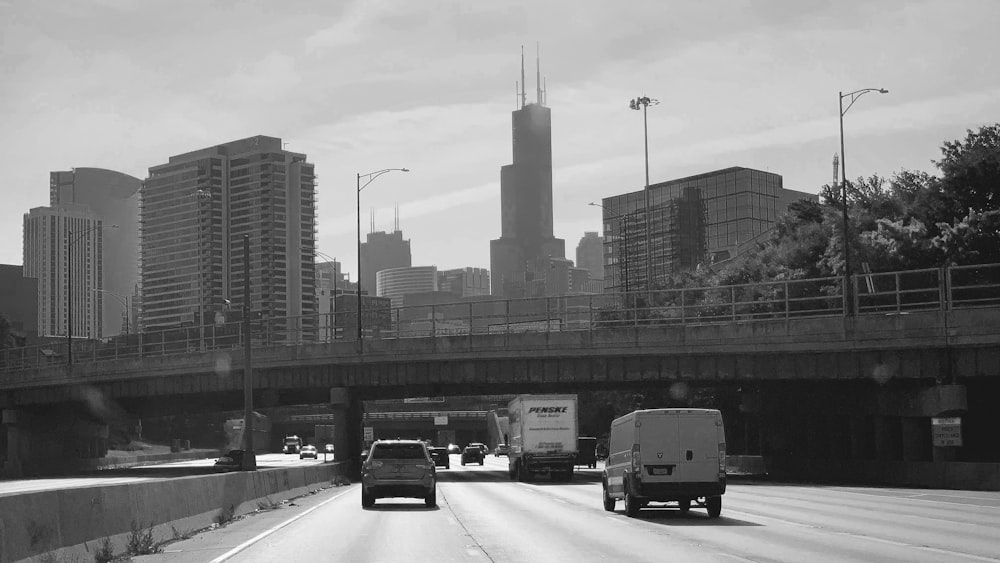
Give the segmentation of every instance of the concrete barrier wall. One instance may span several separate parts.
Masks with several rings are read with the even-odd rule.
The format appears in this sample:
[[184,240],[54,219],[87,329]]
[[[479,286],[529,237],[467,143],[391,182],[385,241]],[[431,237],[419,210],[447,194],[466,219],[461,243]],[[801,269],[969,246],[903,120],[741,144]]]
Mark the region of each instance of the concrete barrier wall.
[[887,486],[966,490],[1000,490],[1000,463],[945,462],[880,461],[848,460],[791,460],[765,459],[769,473],[774,479],[807,480],[815,482],[850,483]]
[[146,528],[152,525],[156,542],[172,539],[176,533],[182,534],[207,527],[219,521],[256,511],[260,502],[274,503],[329,486],[338,475],[344,475],[344,468],[338,463],[253,472],[241,472],[104,486],[57,490],[0,497],[0,562],[34,560],[47,552],[59,559],[91,561],[103,538],[109,537],[116,553],[123,553],[133,526]]

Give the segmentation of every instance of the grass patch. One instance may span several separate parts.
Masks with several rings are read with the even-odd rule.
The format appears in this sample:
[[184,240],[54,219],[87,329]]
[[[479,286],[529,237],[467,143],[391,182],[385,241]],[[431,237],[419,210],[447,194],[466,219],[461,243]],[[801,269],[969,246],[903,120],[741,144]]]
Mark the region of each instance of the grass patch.
[[110,563],[115,560],[114,548],[109,537],[105,537],[100,542],[97,550],[94,554],[94,559],[95,563]]
[[235,505],[230,505],[229,507],[225,507],[221,508],[214,518],[213,520],[217,525],[222,526],[230,522],[234,519],[235,513]]
[[133,520],[127,542],[126,552],[129,556],[155,554],[161,551],[159,543],[154,539],[153,526],[152,521],[147,528],[143,528]]

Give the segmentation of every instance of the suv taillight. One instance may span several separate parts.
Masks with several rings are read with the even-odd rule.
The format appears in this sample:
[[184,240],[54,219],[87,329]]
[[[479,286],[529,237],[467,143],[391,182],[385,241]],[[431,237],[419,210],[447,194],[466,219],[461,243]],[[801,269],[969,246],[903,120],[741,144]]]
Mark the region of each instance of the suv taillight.
[[637,473],[641,472],[640,471],[641,465],[641,459],[640,448],[639,444],[633,444],[631,452],[631,458],[632,470]]

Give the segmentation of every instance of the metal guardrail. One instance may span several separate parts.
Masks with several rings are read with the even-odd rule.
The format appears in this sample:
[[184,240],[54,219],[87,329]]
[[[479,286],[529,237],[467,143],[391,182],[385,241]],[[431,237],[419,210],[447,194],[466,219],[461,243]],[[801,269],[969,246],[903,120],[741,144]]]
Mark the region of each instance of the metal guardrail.
[[[1000,263],[853,275],[853,303],[845,307],[842,277],[776,281],[726,286],[517,299],[471,301],[401,307],[364,313],[366,340],[429,338],[461,335],[534,333],[756,321],[763,320],[842,316],[852,310],[858,315],[891,314],[1000,305]],[[221,324],[124,335],[101,340],[82,340],[72,343],[75,363],[187,354],[242,348],[246,339],[240,321]],[[356,315],[352,311],[254,320],[250,344],[257,349],[356,341]],[[66,340],[59,338],[42,345],[0,350],[0,373],[66,363]]]
[[367,412],[363,415],[365,420],[403,420],[426,419],[433,419],[437,417],[449,417],[449,419],[461,419],[482,420],[486,418],[488,411],[414,411],[410,412]]

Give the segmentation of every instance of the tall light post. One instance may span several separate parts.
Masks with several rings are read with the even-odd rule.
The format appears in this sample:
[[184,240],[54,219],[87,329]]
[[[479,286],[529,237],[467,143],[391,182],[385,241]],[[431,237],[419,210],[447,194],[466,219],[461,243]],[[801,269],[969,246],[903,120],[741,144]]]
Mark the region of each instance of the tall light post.
[[[362,280],[361,265],[362,261],[361,254],[361,226],[360,219],[361,215],[360,208],[360,197],[361,191],[377,178],[382,175],[394,171],[409,172],[408,168],[388,168],[365,174],[357,173],[357,263],[358,267],[357,282],[357,335],[359,346],[359,353],[363,353],[362,301]],[[363,185],[361,179],[366,179]]]
[[[843,240],[845,266],[844,273],[844,286],[845,314],[852,317],[854,313],[852,279],[850,260],[850,250],[848,236],[848,181],[846,173],[846,158],[844,152],[844,122],[843,118],[846,113],[861,96],[869,92],[888,93],[885,88],[866,88],[847,93],[839,92],[839,100],[840,158],[841,170],[842,198]],[[849,98],[849,103],[845,109],[844,99]]]
[[648,132],[647,109],[649,105],[656,105],[660,103],[659,100],[653,99],[646,96],[643,96],[630,100],[629,108],[633,110],[643,109],[644,133],[645,171],[644,203],[645,217],[645,247],[646,269],[646,289],[651,291],[653,287],[652,270],[651,247],[651,234],[649,176]]
[[101,230],[107,228],[112,228],[117,229],[119,225],[100,225],[100,224],[76,233],[67,228],[66,274],[67,286],[67,364],[72,367],[72,336],[73,332],[72,315],[73,308],[72,303],[72,296],[73,292],[72,281],[72,248],[74,243],[93,231]]
[[313,252],[315,256],[328,260],[333,264],[333,269],[332,276],[333,286],[330,300],[329,315],[327,325],[327,336],[330,341],[336,340],[336,298],[338,271],[338,262],[336,257],[332,257],[324,253],[314,249]]
[[101,289],[93,289],[93,293],[105,293],[112,296],[122,304],[125,312],[125,334],[130,334],[130,311],[128,303],[128,296],[123,296],[113,291]]

